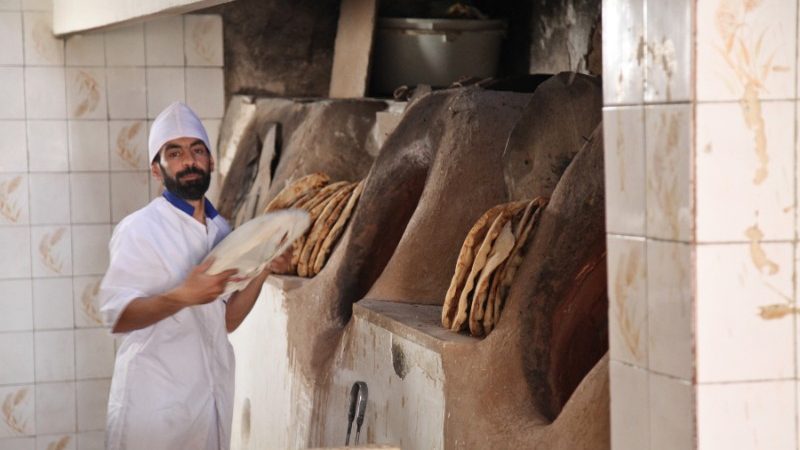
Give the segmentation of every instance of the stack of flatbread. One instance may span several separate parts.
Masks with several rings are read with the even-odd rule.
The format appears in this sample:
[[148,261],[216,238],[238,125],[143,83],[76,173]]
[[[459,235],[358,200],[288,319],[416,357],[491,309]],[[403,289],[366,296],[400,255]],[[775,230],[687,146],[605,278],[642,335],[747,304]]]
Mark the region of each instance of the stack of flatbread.
[[288,184],[265,208],[264,213],[281,209],[293,208],[306,210],[310,214],[311,224],[307,232],[293,243],[292,259],[286,274],[312,277],[322,270],[333,248],[344,230],[348,220],[354,209],[363,189],[364,181],[356,182],[339,181],[331,183],[328,175],[321,173],[313,173]]
[[524,256],[525,245],[543,210],[547,203],[546,199],[540,197],[530,201],[521,201],[498,205],[485,212],[470,230],[462,246],[451,282],[445,298],[442,314],[442,326],[457,332],[468,329],[473,336],[484,336],[490,332],[497,323],[514,276]]

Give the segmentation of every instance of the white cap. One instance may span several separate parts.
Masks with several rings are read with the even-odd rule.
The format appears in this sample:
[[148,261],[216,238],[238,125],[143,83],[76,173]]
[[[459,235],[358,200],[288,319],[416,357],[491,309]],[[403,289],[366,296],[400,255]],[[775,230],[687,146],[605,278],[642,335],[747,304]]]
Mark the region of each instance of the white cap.
[[181,102],[175,101],[162,111],[156,118],[152,125],[149,136],[148,147],[149,162],[152,163],[162,146],[171,140],[186,137],[196,138],[202,140],[210,152],[211,150],[208,137],[205,129],[197,115],[187,106]]

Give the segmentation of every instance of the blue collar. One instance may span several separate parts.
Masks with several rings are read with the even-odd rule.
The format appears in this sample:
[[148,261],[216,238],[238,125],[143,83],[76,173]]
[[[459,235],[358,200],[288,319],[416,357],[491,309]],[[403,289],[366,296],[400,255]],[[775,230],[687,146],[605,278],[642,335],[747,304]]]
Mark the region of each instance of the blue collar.
[[[194,212],[194,207],[184,200],[168,190],[164,190],[163,197],[170,203],[177,208],[192,217]],[[204,208],[206,217],[213,219],[219,214],[208,199],[204,198]]]

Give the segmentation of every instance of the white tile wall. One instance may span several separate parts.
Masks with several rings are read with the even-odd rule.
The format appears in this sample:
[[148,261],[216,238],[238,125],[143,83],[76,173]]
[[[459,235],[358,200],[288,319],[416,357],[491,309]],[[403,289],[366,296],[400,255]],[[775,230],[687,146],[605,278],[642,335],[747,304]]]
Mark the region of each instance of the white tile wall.
[[612,360],[609,365],[610,377],[610,395],[611,445],[614,450],[638,450],[648,448],[650,440],[650,418],[648,371]]
[[103,119],[107,118],[106,83],[105,69],[93,67],[66,68],[68,117],[74,119]]
[[49,435],[39,434],[36,438],[36,450],[51,450],[55,449],[72,450],[76,450],[76,443],[77,443],[75,434],[65,434]]
[[66,108],[66,92],[65,71],[64,67],[37,67],[27,66],[25,70],[25,88],[26,110],[28,119],[63,119],[67,117]]
[[28,169],[27,144],[27,135],[25,122],[20,120],[0,120],[0,134],[4,137],[0,142],[0,172],[26,172]]
[[90,32],[63,40],[54,38],[50,29],[50,0],[0,0],[0,149],[0,250],[9,257],[0,258],[0,358],[7,364],[0,365],[0,404],[11,404],[10,420],[0,420],[0,449],[103,449],[107,400],[116,342],[100,322],[97,288],[108,262],[108,244],[113,224],[146,203],[158,186],[150,181],[146,156],[148,123],[165,105],[176,99],[187,99],[201,116],[215,142],[223,112],[222,23],[218,16],[173,17],[102,32]]
[[104,438],[105,436],[104,432],[83,432],[78,434],[78,446],[79,450],[104,450],[105,448]]
[[4,293],[0,298],[0,332],[33,330],[33,309],[31,280],[27,279],[21,279],[19,280],[4,280],[0,281],[0,292]]
[[29,223],[29,201],[28,197],[29,185],[29,178],[27,174],[12,173],[0,174],[0,224],[11,225],[23,225]]
[[77,382],[77,409],[78,431],[89,431],[104,430],[106,421],[106,408],[108,401],[108,394],[110,386],[110,379],[103,380],[86,380]]
[[75,432],[76,427],[76,389],[75,382],[46,383],[37,384],[36,407],[36,426],[38,434],[63,433]]
[[179,16],[170,17],[155,19],[144,24],[146,56],[146,62],[148,66],[184,66],[183,33],[183,17]]
[[30,178],[30,205],[31,223],[35,225],[58,224],[65,224],[70,222],[69,178],[67,173],[31,173]]
[[722,382],[787,379],[795,377],[794,316],[768,320],[761,314],[762,308],[768,308],[772,305],[784,305],[791,301],[793,292],[794,250],[792,243],[755,243],[751,244],[723,244],[698,246],[696,255],[697,273],[697,376],[699,382]]
[[145,60],[144,33],[142,23],[106,32],[105,37],[106,62],[107,66],[145,66]]
[[692,415],[687,413],[693,410],[695,402],[695,388],[691,382],[652,373],[649,375],[650,427],[650,450],[688,450],[694,448],[694,419]]
[[31,332],[11,332],[0,334],[0,358],[4,363],[0,368],[0,385],[14,384],[29,383],[34,382],[34,357],[33,338],[34,334]]
[[15,12],[2,12],[0,15],[0,41],[3,45],[0,49],[0,65],[16,65],[21,66],[23,62],[22,22],[22,17],[21,13]]
[[147,94],[145,71],[144,67],[127,67],[113,68],[109,67],[106,72],[108,91],[108,100],[109,118],[114,119],[144,119],[147,115]]
[[[705,0],[701,1],[605,0],[604,7],[604,103],[609,254],[609,295],[613,314],[614,280],[628,262],[616,256],[620,243],[646,239],[647,366],[614,362],[614,335],[611,327],[611,448],[661,449],[798,448],[800,374],[796,371],[800,339],[797,327],[798,194],[797,176],[800,171],[798,135],[798,3],[794,1]],[[636,161],[636,149],[625,146],[644,140],[645,164],[643,176],[629,175],[629,161]],[[646,194],[643,203],[621,188],[624,179]],[[644,107],[644,134],[635,111]],[[646,219],[643,228],[635,221],[644,212]]]
[[[35,434],[35,418],[34,414],[35,408],[35,387],[31,384],[26,384],[22,385],[6,385],[0,386],[0,401],[10,404],[5,416],[4,420],[0,421],[0,438],[25,436]],[[10,441],[11,445],[18,446],[23,449],[31,441],[21,439]],[[6,441],[1,441],[5,447]]]
[[117,223],[129,214],[146,205],[149,201],[148,191],[149,187],[148,183],[150,175],[148,172],[120,172],[111,174],[111,190],[112,222]]
[[68,122],[69,136],[70,170],[75,171],[108,171],[109,167],[108,134],[108,122],[104,120],[77,120]]
[[21,10],[20,0],[0,0],[0,10],[7,11],[17,11]]
[[606,206],[617,213],[606,215],[606,228],[608,232],[633,236],[645,236],[645,206],[646,190],[641,188],[645,185],[644,112],[643,107],[611,107],[604,111],[604,133],[607,152],[604,152],[606,173],[605,182]]
[[186,68],[186,102],[191,105],[199,117],[204,118],[215,118],[222,117],[224,112],[224,80],[222,68]]
[[648,106],[645,111],[646,155],[646,166],[647,180],[646,191],[647,233],[648,237],[670,240],[688,241],[692,238],[693,218],[692,178],[691,141],[691,107],[687,104]]
[[72,275],[72,258],[71,231],[68,225],[52,225],[50,226],[31,226],[31,246],[30,250],[32,257],[32,270],[34,278],[51,277],[60,277]]
[[611,263],[609,269],[609,350],[612,359],[644,368],[648,367],[648,323],[647,287],[645,283],[647,271],[646,241],[642,238],[629,238],[610,235],[608,239],[608,259]]
[[174,101],[185,101],[186,97],[185,80],[185,69],[181,67],[179,68],[156,68],[147,68],[147,118],[154,118],[165,108]]
[[23,11],[52,11],[52,0],[21,0],[21,7]]
[[222,27],[222,20],[220,16],[216,15],[184,15],[184,31],[186,62],[188,66],[214,66],[219,67],[223,66]]
[[698,19],[696,47],[697,51],[698,73],[705,75],[697,78],[697,96],[700,101],[740,101],[749,90],[749,95],[765,99],[789,99],[795,97],[796,34],[797,4],[794,0],[779,0],[768,2],[726,2],[722,0],[698,1],[697,11]]
[[74,330],[58,330],[56,331],[40,331],[35,334],[35,377],[37,382],[52,382],[69,381],[75,379],[75,359]]
[[29,438],[11,438],[3,440],[4,450],[36,450],[36,443],[35,438],[31,437]]
[[149,165],[147,159],[147,125],[145,120],[123,121],[113,120],[109,122],[109,139],[108,148],[110,152],[110,163],[112,171],[149,170]]
[[693,325],[695,321],[693,306],[693,295],[691,275],[693,261],[692,248],[689,244],[651,240],[647,244],[647,274],[646,278],[648,311],[648,352],[650,369],[658,373],[665,374],[685,380],[692,380],[694,371],[694,344]]
[[[719,241],[730,242],[749,241],[750,228],[757,226],[766,240],[791,240],[794,236],[794,152],[783,150],[793,148],[794,132],[794,101],[777,101],[760,104],[761,119],[749,127],[748,110],[738,103],[699,104],[697,108],[697,148],[702,150],[697,153],[697,239],[702,242]],[[724,207],[735,202],[736,208]]]
[[691,63],[691,53],[692,35],[684,31],[690,29],[692,21],[691,14],[694,2],[690,0],[672,0],[667,2],[647,1],[645,61],[645,88],[644,93],[645,101],[649,103],[662,102],[687,101],[690,95]]
[[24,77],[24,72],[22,67],[0,67],[0,98],[5,99],[0,104],[0,119],[25,119]]
[[97,33],[88,33],[90,34],[74,35],[68,38],[65,44],[66,66],[105,66],[105,50],[104,35]]
[[100,313],[100,306],[98,298],[99,285],[102,277],[98,276],[78,276],[73,279],[73,297],[74,303],[75,323],[78,328],[90,328],[102,326],[102,319]]
[[68,138],[66,121],[60,121],[50,120],[46,121],[36,120],[28,120],[27,125],[27,134],[29,161],[29,169],[33,172],[65,172],[69,170],[68,161]]
[[109,175],[106,171],[105,173],[70,173],[72,216],[72,222],[81,224],[98,223],[108,223],[110,218],[110,206]]
[[23,14],[24,34],[24,46],[25,62],[27,66],[42,66],[51,65],[55,66],[64,64],[64,49],[63,42],[53,36],[51,24],[52,24],[52,15],[48,12],[26,12]]
[[114,356],[114,340],[106,328],[91,328],[89,329],[80,329],[75,331],[76,361],[76,376],[78,380],[111,377],[113,372]]
[[777,382],[760,382],[700,385],[697,389],[698,448],[733,448],[745,450],[756,449],[796,449],[797,445],[795,416],[791,413],[795,407],[795,381],[779,381]]
[[15,278],[29,278],[31,274],[30,240],[31,234],[30,228],[24,227],[8,227],[0,226],[0,247],[10,255],[15,255],[15,258],[0,258],[0,279]]
[[108,263],[108,242],[111,236],[111,229],[110,225],[75,225],[73,228],[73,243],[75,251],[74,260],[74,271],[75,275],[102,275],[106,270]]
[[33,279],[33,300],[34,326],[36,330],[61,329],[70,329],[74,327],[72,289],[72,278],[63,278]]
[[643,73],[645,58],[644,0],[633,1],[627,0],[606,0],[602,2],[603,56],[603,85],[604,101],[605,105],[630,104],[641,103],[643,98]]

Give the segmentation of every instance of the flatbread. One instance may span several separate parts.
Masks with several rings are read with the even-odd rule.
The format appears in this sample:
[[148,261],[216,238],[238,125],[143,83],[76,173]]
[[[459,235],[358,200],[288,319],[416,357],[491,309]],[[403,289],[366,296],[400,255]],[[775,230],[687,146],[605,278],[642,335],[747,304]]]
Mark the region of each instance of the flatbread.
[[542,213],[546,206],[548,200],[542,197],[539,197],[533,201],[537,206],[526,226],[521,230],[521,234],[514,247],[502,271],[499,275],[496,292],[489,295],[494,295],[493,316],[495,326],[499,320],[500,314],[504,305],[508,291],[514,278],[516,272],[523,259],[526,244],[531,234],[537,225]]
[[365,182],[363,180],[356,185],[345,206],[332,228],[325,238],[315,260],[313,269],[314,273],[319,273],[324,266],[333,247],[337,242],[347,223],[363,190]]
[[323,243],[327,237],[344,209],[357,185],[357,183],[353,183],[345,187],[334,197],[336,203],[332,210],[326,215],[321,215],[317,222],[320,222],[319,233],[315,240],[315,243],[308,262],[308,272],[313,276],[319,273],[320,265],[318,270],[314,270],[317,258]]
[[229,269],[238,269],[237,280],[227,283],[224,293],[228,293],[244,288],[252,278],[259,274],[272,259],[280,255],[286,250],[293,240],[305,232],[310,224],[308,212],[297,210],[283,210],[263,215],[244,223],[225,238],[206,256],[205,260],[215,258],[206,272],[210,274],[217,274]]
[[346,181],[339,181],[327,185],[320,189],[318,193],[303,206],[311,215],[312,221],[316,219],[322,211],[326,205],[326,202],[343,187],[350,183]]
[[287,273],[297,275],[297,269],[299,262],[300,257],[305,241],[305,235],[298,237],[293,244],[292,251],[292,255]]
[[290,204],[286,207],[289,208],[304,209],[304,205],[308,203],[319,191],[322,188],[315,188],[317,189],[312,189],[304,193],[299,196]]
[[325,200],[311,210],[310,214],[314,222],[309,233],[306,235],[306,239],[298,261],[297,272],[299,276],[306,277],[313,276],[309,270],[309,266],[314,264],[310,259],[316,242],[320,237],[321,232],[324,227],[324,223],[327,218],[345,196],[349,194],[345,187],[341,186],[339,190],[335,192]]
[[488,229],[496,218],[504,208],[504,205],[497,205],[486,211],[476,222],[469,231],[463,243],[457,260],[452,279],[444,300],[442,312],[442,325],[446,328],[451,328],[453,319],[455,316],[459,298],[467,276],[474,260],[474,248],[477,242],[482,242]]
[[486,264],[481,271],[475,289],[469,315],[469,323],[470,333],[474,336],[482,336],[484,333],[483,321],[488,291],[492,274],[494,274],[496,269],[506,260],[515,244],[515,240],[510,219],[502,228],[493,245]]
[[302,177],[288,185],[275,196],[267,205],[264,212],[268,212],[280,209],[284,209],[295,201],[298,197],[312,189],[318,189],[329,182],[329,176],[323,173],[313,173]]
[[495,219],[475,254],[471,269],[460,294],[455,317],[450,329],[454,331],[460,331],[465,328],[467,324],[470,304],[470,295],[473,290],[477,276],[485,265],[492,246],[494,241],[497,237],[505,224],[509,221],[512,215],[504,204],[500,213]]
[[512,220],[512,224],[514,236],[514,246],[509,255],[497,268],[491,278],[488,291],[485,310],[483,320],[483,327],[486,334],[493,330],[495,317],[494,312],[495,301],[497,297],[497,293],[502,275],[515,250],[522,244],[522,240],[527,237],[527,231],[525,231],[530,225],[532,216],[539,206],[538,202],[534,200],[527,203],[526,207],[522,213],[518,213]]

